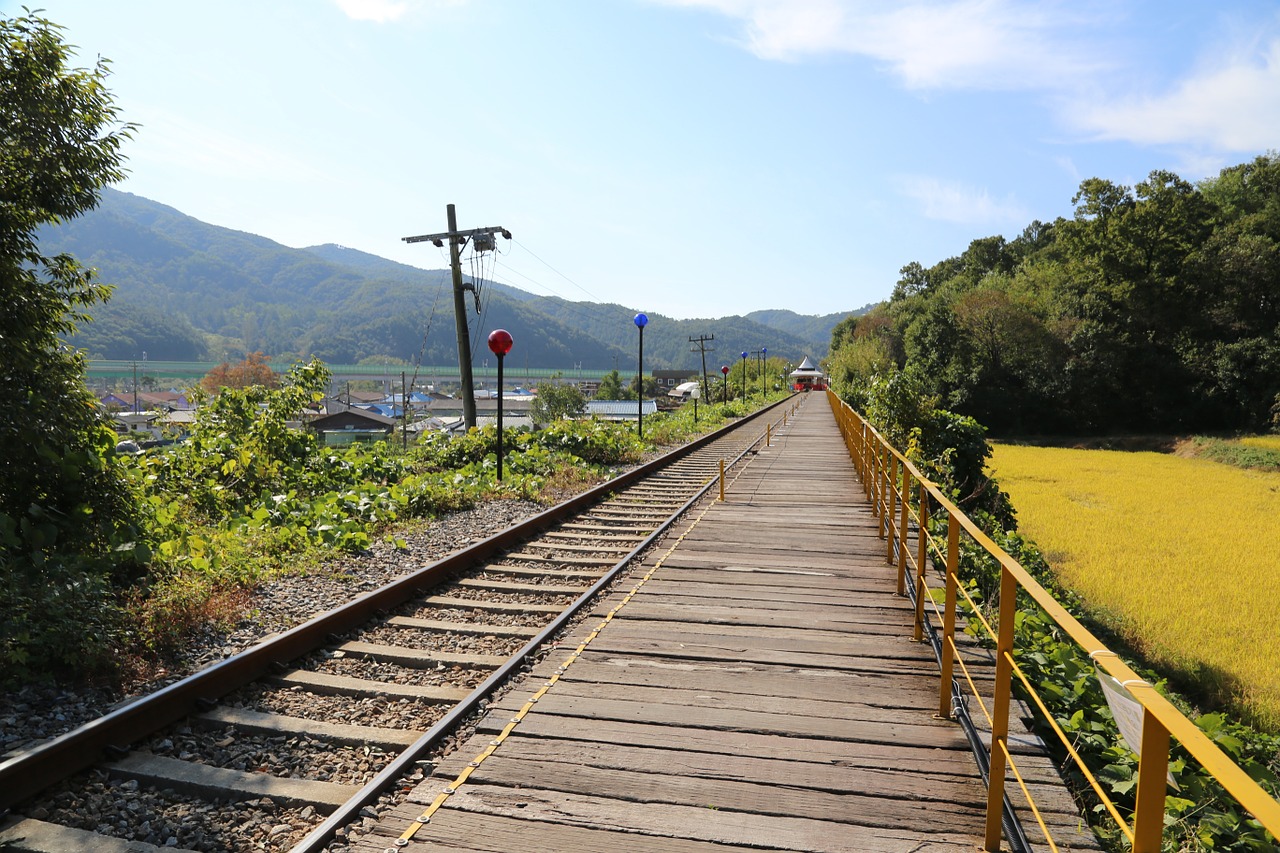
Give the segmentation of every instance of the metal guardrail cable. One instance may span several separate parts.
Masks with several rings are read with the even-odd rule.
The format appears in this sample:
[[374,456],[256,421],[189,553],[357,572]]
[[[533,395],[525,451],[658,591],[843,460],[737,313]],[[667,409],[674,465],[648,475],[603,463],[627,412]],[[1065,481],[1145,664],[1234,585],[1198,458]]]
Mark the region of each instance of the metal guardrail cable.
[[1058,853],[1059,848],[1054,841],[1042,815],[1034,800],[1029,789],[1018,768],[1015,760],[1005,740],[1001,740],[999,744],[1007,766],[1012,772],[1027,804],[1031,810],[1049,846],[1052,853]]
[[1122,818],[1113,802],[1103,790],[1100,783],[1086,765],[1065,734],[1039,695],[1034,689],[1025,674],[1011,656],[1006,656],[1014,673],[1027,691],[1032,700],[1037,706],[1054,732],[1114,820],[1132,844],[1134,836],[1126,821]]

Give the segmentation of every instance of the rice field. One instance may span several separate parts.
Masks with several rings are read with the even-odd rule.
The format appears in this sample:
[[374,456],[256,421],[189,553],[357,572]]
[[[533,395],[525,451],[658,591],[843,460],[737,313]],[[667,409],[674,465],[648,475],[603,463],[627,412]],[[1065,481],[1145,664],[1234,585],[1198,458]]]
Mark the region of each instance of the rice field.
[[1154,453],[996,445],[990,468],[1017,508],[1021,530],[1039,545],[1062,583],[1080,593],[1094,615],[1118,632],[1159,669],[1177,672],[1209,698],[1224,702],[1235,717],[1270,730],[1280,730],[1280,628],[1275,617],[1280,595],[1280,473],[1242,469],[1207,460]]
[[1240,443],[1246,446],[1265,450],[1280,451],[1280,435],[1262,435],[1258,436],[1250,436],[1239,439]]

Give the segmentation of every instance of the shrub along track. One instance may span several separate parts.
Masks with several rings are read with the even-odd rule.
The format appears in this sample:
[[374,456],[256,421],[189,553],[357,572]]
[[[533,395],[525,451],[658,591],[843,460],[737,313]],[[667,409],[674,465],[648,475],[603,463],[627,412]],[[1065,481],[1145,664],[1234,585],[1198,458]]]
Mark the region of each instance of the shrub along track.
[[[389,789],[421,779],[423,763],[515,675],[528,670],[532,658],[714,483],[721,459],[729,466],[764,441],[765,419],[782,419],[777,405],[703,438],[148,696],[0,764],[0,808],[14,810],[0,829],[0,848],[24,838],[17,849],[96,849],[145,850],[138,842],[195,850],[287,849],[318,850],[356,823],[376,814],[376,803]],[[106,816],[87,806],[105,791],[125,808]]]

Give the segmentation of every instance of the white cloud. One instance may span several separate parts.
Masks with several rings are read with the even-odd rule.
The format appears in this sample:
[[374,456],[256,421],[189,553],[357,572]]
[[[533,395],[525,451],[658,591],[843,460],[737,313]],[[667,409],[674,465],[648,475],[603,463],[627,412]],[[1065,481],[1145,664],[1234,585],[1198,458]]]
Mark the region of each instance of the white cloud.
[[[1134,16],[1131,6],[1097,0],[1022,2],[1018,0],[903,0],[894,4],[863,0],[649,0],[662,5],[715,12],[737,22],[741,47],[766,60],[795,61],[818,55],[846,54],[871,58],[909,90],[1029,91],[1039,93],[1064,127],[1093,141],[1122,141],[1141,146],[1181,147],[1184,159],[1206,162],[1215,156],[1280,148],[1280,15],[1273,9],[1257,12],[1224,10],[1203,35],[1197,53],[1151,41],[1162,36]],[[1196,65],[1180,78],[1161,67]],[[1224,32],[1234,32],[1236,37],[1214,42]]]
[[933,177],[915,175],[901,177],[898,182],[900,192],[918,203],[925,218],[967,225],[1020,225],[1030,218],[1025,208],[1011,196],[1003,200],[994,199],[985,188],[975,188],[953,181],[948,181]]
[[1121,97],[1102,102],[1078,103],[1068,114],[1077,127],[1101,140],[1121,140],[1144,145],[1171,144],[1206,146],[1219,151],[1254,152],[1280,147],[1280,37],[1276,37],[1255,50],[1228,50],[1218,61],[1187,77],[1162,94]]
[[1079,75],[1096,73],[1111,64],[1084,39],[1074,40],[1071,34],[1095,28],[1109,12],[1089,14],[1090,3],[1016,3],[1011,0],[925,0],[891,5],[855,0],[654,0],[667,5],[708,9],[741,21],[743,46],[764,60],[795,60],[814,54],[848,53],[876,59],[911,89],[949,89],[972,88],[1001,90],[1062,87]]
[[400,19],[405,13],[409,11],[410,5],[406,0],[333,0],[342,12],[352,19],[362,21],[371,21],[377,23],[387,23]]

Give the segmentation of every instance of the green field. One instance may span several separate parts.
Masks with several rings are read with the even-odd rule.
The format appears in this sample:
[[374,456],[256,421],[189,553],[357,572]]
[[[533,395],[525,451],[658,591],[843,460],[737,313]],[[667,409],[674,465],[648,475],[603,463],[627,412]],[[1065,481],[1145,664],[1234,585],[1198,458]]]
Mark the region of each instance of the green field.
[[1093,615],[1117,631],[1155,666],[1176,674],[1209,701],[1221,702],[1240,719],[1274,731],[1280,729],[1280,634],[1274,614],[1280,598],[1280,563],[1272,549],[1280,535],[1280,473],[1242,469],[1207,460],[1154,453],[996,445],[991,469],[1016,506],[1022,531],[1039,545],[1062,582],[1082,595]]

